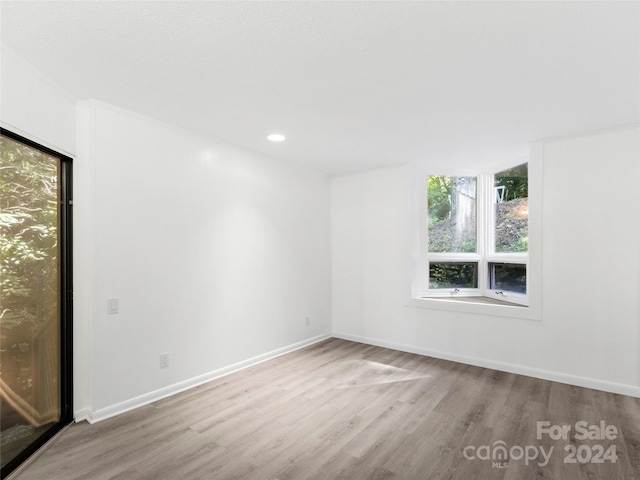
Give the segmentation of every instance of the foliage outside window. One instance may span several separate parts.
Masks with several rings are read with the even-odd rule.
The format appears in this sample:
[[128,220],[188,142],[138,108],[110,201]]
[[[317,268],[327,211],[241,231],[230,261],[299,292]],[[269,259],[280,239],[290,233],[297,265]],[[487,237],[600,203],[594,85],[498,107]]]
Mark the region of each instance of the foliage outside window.
[[494,206],[495,230],[495,253],[528,252],[528,167],[526,163],[511,169],[497,173],[494,177],[494,187],[496,194]]
[[476,177],[429,176],[428,182],[429,242],[429,252],[476,252]]
[[518,304],[527,305],[528,221],[528,163],[519,165],[493,174],[485,174],[474,177],[432,175],[427,177],[427,238],[426,295],[431,296],[484,296]]
[[[4,136],[0,138],[1,159],[0,166],[0,269],[2,274],[0,280],[2,328],[12,328],[23,324],[37,327],[57,316],[59,295],[57,283],[59,274],[57,270],[58,245],[58,160]],[[43,277],[49,280],[43,283]],[[48,306],[43,310],[42,305]]]

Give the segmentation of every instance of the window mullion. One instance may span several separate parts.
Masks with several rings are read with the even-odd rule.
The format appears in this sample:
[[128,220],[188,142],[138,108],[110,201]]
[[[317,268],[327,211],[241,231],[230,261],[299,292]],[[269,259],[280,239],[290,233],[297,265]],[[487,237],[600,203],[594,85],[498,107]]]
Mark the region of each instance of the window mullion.
[[492,191],[489,180],[490,175],[484,174],[478,175],[478,217],[477,222],[478,254],[480,258],[478,269],[478,286],[482,295],[486,295],[488,288],[488,266],[486,258],[491,250],[491,230],[490,226],[493,222],[491,212],[491,195]]

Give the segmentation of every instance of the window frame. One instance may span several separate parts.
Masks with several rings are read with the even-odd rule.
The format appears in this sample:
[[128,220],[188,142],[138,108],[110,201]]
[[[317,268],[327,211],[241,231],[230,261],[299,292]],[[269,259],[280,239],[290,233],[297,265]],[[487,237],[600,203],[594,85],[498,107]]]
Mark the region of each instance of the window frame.
[[[414,307],[428,308],[539,320],[541,316],[541,260],[542,144],[532,144],[529,158],[521,158],[505,163],[492,165],[483,172],[454,169],[430,169],[415,167],[413,171],[414,198],[413,221],[414,229],[412,254],[411,297],[406,305]],[[478,228],[476,253],[428,253],[428,212],[427,179],[428,175],[473,176],[478,177],[477,208],[476,216]],[[494,245],[495,219],[492,211],[494,207],[493,180],[495,173],[528,162],[529,192],[529,252],[495,253]],[[460,289],[454,294],[451,289],[428,289],[430,261],[478,262],[478,289]],[[489,288],[489,263],[510,263],[527,265],[527,293],[505,292]],[[487,226],[482,233],[480,223]]]

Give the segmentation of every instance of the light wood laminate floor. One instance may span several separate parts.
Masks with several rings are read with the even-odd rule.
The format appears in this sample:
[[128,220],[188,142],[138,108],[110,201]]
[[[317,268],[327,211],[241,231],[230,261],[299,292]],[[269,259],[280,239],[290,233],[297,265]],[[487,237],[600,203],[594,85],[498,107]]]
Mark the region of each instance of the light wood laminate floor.
[[[583,479],[596,480],[640,479],[640,399],[592,390],[336,339],[330,339],[94,425],[83,422],[67,428],[29,466],[10,480],[78,479],[101,480],[145,480],[236,479],[257,480],[342,479],[355,480],[398,479],[525,480],[538,478],[564,480]],[[602,420],[618,429],[616,440],[575,440],[575,425],[579,420],[599,425]],[[537,421],[573,426],[568,440],[537,439]],[[482,445],[492,452],[501,440],[513,457],[498,467],[491,460],[469,459],[474,453],[483,456]],[[529,451],[554,448],[547,465],[519,458],[520,448]],[[599,444],[604,451],[615,444],[617,461],[600,463],[578,461],[599,459]],[[566,447],[581,453],[574,463],[565,463]]]

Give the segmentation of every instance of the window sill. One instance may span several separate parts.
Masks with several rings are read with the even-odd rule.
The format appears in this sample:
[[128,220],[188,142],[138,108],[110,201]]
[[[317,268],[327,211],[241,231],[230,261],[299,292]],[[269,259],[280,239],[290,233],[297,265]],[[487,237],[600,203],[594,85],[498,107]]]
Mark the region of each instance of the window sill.
[[509,302],[498,300],[483,296],[452,296],[450,297],[419,297],[422,299],[429,299],[429,300],[462,302],[467,303],[489,305],[512,306],[520,308],[528,308],[527,306]]
[[450,311],[455,312],[524,319],[540,321],[541,317],[539,308],[514,304],[479,296],[471,297],[414,297],[409,299],[406,306],[410,307]]

